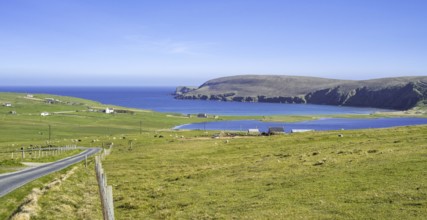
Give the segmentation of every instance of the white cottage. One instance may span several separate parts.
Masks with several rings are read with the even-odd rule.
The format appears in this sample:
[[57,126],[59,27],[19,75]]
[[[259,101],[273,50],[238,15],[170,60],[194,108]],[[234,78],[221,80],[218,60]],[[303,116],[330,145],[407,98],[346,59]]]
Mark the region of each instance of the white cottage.
[[296,133],[311,132],[315,130],[311,129],[291,129],[291,133]]
[[48,112],[43,112],[39,115],[44,116],[49,116],[51,114]]
[[114,109],[112,108],[107,108],[103,111],[107,114],[109,114],[114,113]]
[[255,135],[259,135],[260,133],[259,129],[257,128],[253,128],[255,129],[248,129],[248,134]]

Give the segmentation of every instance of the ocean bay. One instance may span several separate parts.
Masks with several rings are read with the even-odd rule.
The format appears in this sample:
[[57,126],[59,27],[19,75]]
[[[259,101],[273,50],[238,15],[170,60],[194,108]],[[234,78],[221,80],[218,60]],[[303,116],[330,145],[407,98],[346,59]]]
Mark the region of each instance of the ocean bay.
[[82,98],[100,102],[104,104],[151,110],[159,112],[165,112],[187,114],[193,114],[204,113],[214,115],[265,116],[268,115],[326,115],[349,114],[369,114],[380,111],[391,111],[385,109],[335,106],[325,105],[299,104],[263,103],[237,102],[208,101],[198,100],[175,100],[172,94],[175,90],[175,87],[1,87],[0,92],[40,93],[50,94]]

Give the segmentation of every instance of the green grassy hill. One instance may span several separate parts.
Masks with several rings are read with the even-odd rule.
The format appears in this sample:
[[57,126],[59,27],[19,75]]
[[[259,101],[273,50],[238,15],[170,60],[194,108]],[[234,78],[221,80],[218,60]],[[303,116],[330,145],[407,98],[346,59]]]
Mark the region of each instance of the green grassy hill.
[[164,139],[148,133],[141,137],[133,136],[138,141],[131,151],[125,143],[118,145],[105,163],[105,168],[109,175],[109,182],[114,185],[116,216],[121,219],[305,219],[424,219],[427,214],[427,168],[427,126],[410,127],[371,130],[319,132],[265,137],[251,137],[216,139],[210,138],[211,133],[195,132],[163,132]]
[[418,104],[426,105],[427,96],[427,76],[411,77],[403,77],[387,78],[367,80],[343,80],[298,76],[264,75],[240,75],[213,79],[206,82],[197,89],[190,88],[184,89],[181,87],[177,88],[176,98],[181,99],[203,99],[229,101],[250,102],[295,103],[302,103],[319,104],[384,108],[406,110],[414,107]]
[[[214,131],[171,131],[170,128],[176,125],[215,119],[186,118],[178,114],[166,114],[134,109],[126,109],[134,113],[110,114],[88,110],[107,107],[99,103],[68,97],[35,95],[35,99],[28,99],[17,93],[0,93],[0,102],[12,102],[12,107],[0,106],[0,166],[15,166],[10,157],[10,150],[24,146],[45,144],[48,137],[48,125],[52,125],[52,144],[61,145],[76,143],[82,146],[100,146],[104,143],[114,143],[113,153],[103,162],[108,178],[108,184],[113,186],[116,219],[309,219],[424,219],[427,214],[427,161],[427,126],[413,126],[397,128],[318,132],[265,137],[229,136],[213,139]],[[38,199],[39,206],[35,219],[96,219],[101,217],[92,161],[88,169],[79,164],[71,177]],[[6,219],[22,203],[33,188],[38,188],[67,172],[71,168],[35,181],[0,199],[0,219]],[[311,117],[273,116],[264,120],[304,120]],[[43,101],[45,97],[54,97],[62,102],[49,105]],[[39,116],[41,111],[58,112],[46,117]],[[236,119],[240,117],[221,117],[220,119]]]

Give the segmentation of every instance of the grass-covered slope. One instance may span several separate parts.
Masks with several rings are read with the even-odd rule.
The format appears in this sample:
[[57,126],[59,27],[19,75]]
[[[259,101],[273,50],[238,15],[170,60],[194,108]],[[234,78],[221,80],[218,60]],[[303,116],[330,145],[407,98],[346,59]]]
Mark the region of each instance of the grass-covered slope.
[[412,108],[418,104],[424,104],[427,99],[427,76],[413,77],[402,77],[355,81],[351,80],[340,80],[311,77],[291,76],[241,75],[221,78],[210,80],[205,83],[196,89],[186,89],[178,88],[176,98],[183,99],[204,99],[230,101],[255,102],[296,103],[304,103],[355,106],[387,108],[394,109],[408,109]]
[[[48,125],[51,125],[51,142],[56,145],[77,144],[83,146],[100,146],[104,143],[114,143],[113,153],[103,162],[108,178],[108,184],[113,186],[116,219],[293,219],[297,218],[310,219],[424,219],[427,214],[427,159],[427,126],[421,126],[371,130],[318,132],[266,137],[243,137],[212,139],[213,132],[193,131],[172,131],[168,129],[176,125],[213,119],[188,118],[177,115],[130,109],[134,113],[110,114],[88,111],[90,109],[107,107],[99,103],[66,97],[55,97],[60,100],[69,99],[69,103],[45,104],[42,95],[35,95],[35,99],[24,98],[25,94],[0,93],[0,101],[12,102],[12,107],[0,106],[0,165],[15,165],[22,160],[10,160],[10,151],[22,147],[46,144],[48,137]],[[73,176],[41,197],[38,203],[40,207],[36,219],[75,219],[100,217],[100,213],[92,164],[86,170],[81,164]],[[39,188],[60,174],[52,174],[33,182],[0,199],[0,218],[7,218],[34,188]],[[275,116],[264,120],[303,120],[308,117]],[[39,115],[40,111],[58,112],[45,118]],[[236,119],[234,116],[223,119]],[[17,114],[9,114],[14,110]]]
[[114,185],[116,215],[118,219],[324,219],[423,219],[427,214],[427,159],[427,126],[384,129],[331,132],[320,132],[279,136],[218,139],[211,139],[209,134],[198,132],[170,132],[162,133],[164,138],[155,137],[154,133],[131,137],[137,140],[131,150],[126,143],[116,145],[113,153],[104,164],[109,177],[109,182]]

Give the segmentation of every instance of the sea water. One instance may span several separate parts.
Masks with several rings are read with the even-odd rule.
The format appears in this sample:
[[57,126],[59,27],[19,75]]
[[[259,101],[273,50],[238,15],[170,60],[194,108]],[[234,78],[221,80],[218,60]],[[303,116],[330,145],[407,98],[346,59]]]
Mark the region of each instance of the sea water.
[[342,114],[368,114],[379,111],[388,111],[383,109],[371,108],[347,107],[323,105],[299,104],[261,103],[225,102],[217,101],[189,100],[180,100],[174,99],[173,94],[175,87],[0,87],[0,92],[41,93],[77,97],[97,101],[106,104],[164,112],[191,114],[205,113],[215,115],[241,115],[245,116],[256,115],[260,116],[273,115],[297,115]]

